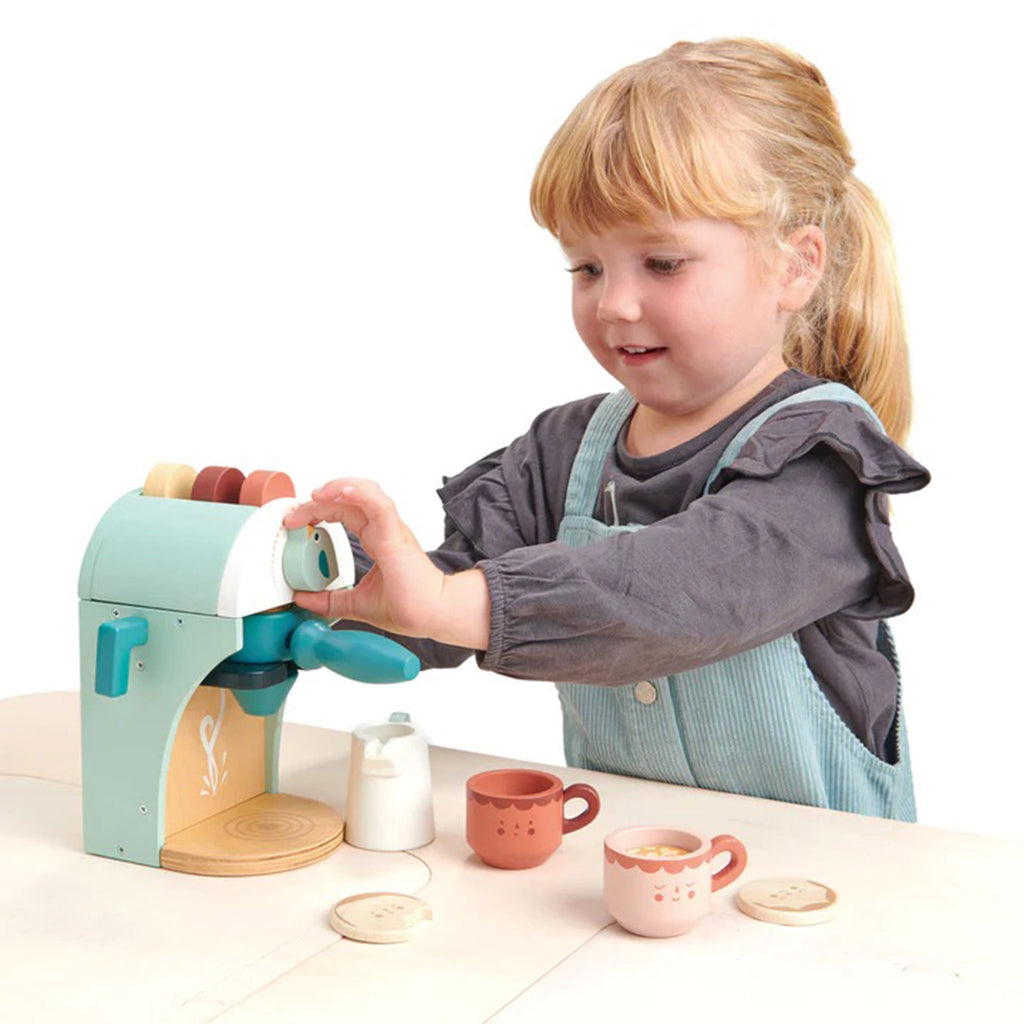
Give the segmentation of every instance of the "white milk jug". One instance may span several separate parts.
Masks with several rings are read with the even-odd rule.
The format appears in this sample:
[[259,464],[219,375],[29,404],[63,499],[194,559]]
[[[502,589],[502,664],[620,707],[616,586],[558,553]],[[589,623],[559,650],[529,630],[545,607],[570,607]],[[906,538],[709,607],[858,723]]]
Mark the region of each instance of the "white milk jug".
[[435,829],[428,747],[425,737],[411,724],[406,713],[394,713],[388,723],[358,727],[352,732],[344,839],[353,846],[371,850],[390,851],[414,849],[425,845],[435,839]]

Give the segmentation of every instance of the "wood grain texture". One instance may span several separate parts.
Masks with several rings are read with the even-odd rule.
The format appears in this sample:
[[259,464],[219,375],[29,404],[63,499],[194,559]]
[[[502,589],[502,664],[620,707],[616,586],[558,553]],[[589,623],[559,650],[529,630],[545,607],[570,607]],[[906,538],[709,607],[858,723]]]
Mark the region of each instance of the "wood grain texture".
[[161,867],[193,874],[224,876],[258,875],[286,871],[317,862],[332,853],[343,842],[344,826],[341,816],[325,804],[306,798],[282,794],[263,794],[168,837],[161,852]]
[[263,793],[266,789],[265,748],[265,719],[245,713],[229,690],[220,687],[200,686],[193,694],[179,722],[168,769],[165,805],[165,835],[169,837],[203,820]]

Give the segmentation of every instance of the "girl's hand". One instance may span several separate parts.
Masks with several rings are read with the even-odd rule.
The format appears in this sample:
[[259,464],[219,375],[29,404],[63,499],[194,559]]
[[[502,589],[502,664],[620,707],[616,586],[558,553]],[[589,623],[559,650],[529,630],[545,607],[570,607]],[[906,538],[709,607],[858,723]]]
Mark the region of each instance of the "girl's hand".
[[313,491],[312,500],[285,516],[284,527],[294,529],[324,521],[340,523],[356,534],[374,565],[354,588],[321,592],[295,592],[295,604],[323,617],[361,621],[398,635],[429,638],[466,647],[486,649],[489,630],[489,599],[483,573],[475,569],[448,577],[432,563],[398,513],[391,499],[372,481],[343,477]]
[[292,529],[325,521],[338,522],[358,535],[363,548],[375,564],[355,588],[314,593],[296,592],[295,603],[324,617],[351,619],[368,623],[391,632],[411,636],[428,636],[440,598],[445,576],[430,561],[398,513],[391,499],[372,481],[344,478],[333,481],[313,491],[312,499],[284,518],[285,528]]

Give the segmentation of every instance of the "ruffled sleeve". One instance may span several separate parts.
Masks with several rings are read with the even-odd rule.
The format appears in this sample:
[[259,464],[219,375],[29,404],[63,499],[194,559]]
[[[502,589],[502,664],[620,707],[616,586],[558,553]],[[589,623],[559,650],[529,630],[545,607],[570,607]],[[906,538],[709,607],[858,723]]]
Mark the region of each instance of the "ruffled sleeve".
[[883,434],[859,407],[829,401],[807,403],[785,408],[768,420],[747,442],[731,465],[724,470],[712,490],[716,490],[738,476],[766,479],[777,476],[788,463],[800,458],[818,446],[824,446],[836,454],[866,487],[890,493],[912,492],[922,488],[930,481],[930,473],[903,449]]
[[492,453],[444,482],[438,493],[445,511],[445,534],[459,532],[483,557],[494,558],[520,547],[553,542],[556,537],[573,457],[590,418],[603,396],[597,395],[547,410],[536,417],[529,430],[506,447]]
[[889,531],[885,494],[918,489],[928,482],[928,472],[901,449],[882,437],[860,411],[807,404],[765,423],[711,493],[638,531],[618,532],[576,549],[555,542],[515,549],[480,562],[491,592],[491,643],[479,662],[485,668],[516,677],[612,685],[674,673],[726,658],[839,613],[863,620],[901,614],[913,601],[913,589]]
[[484,557],[496,557],[525,543],[502,468],[502,463],[506,448],[494,452],[452,477],[444,477],[443,486],[436,491],[441,500],[445,515],[444,535],[460,534]]
[[770,480],[778,477],[788,465],[811,454],[838,459],[865,489],[865,533],[879,568],[874,596],[846,612],[856,618],[877,618],[901,614],[911,606],[915,594],[891,533],[887,495],[918,491],[930,482],[930,472],[882,432],[860,407],[834,402],[811,402],[786,408],[769,419],[746,443],[733,463],[723,471],[711,489],[713,494],[736,479]]

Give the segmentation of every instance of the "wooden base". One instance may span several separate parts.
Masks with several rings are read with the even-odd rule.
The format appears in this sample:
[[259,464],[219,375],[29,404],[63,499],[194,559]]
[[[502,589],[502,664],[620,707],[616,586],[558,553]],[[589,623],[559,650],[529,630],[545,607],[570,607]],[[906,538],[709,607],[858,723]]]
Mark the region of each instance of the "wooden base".
[[344,830],[342,817],[325,804],[304,797],[265,793],[237,805],[167,837],[160,856],[161,867],[187,873],[218,876],[247,876],[280,872],[312,864],[326,857],[342,843]]

